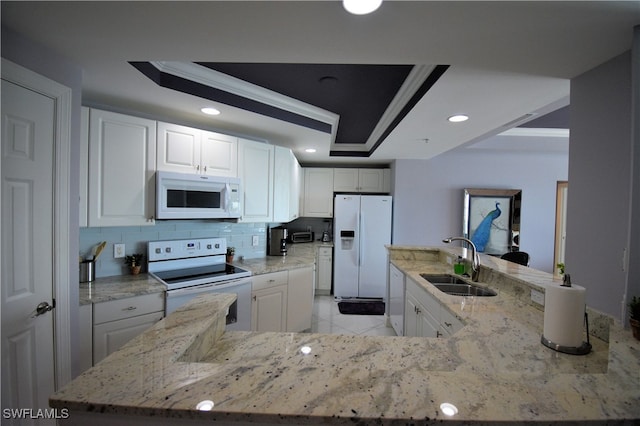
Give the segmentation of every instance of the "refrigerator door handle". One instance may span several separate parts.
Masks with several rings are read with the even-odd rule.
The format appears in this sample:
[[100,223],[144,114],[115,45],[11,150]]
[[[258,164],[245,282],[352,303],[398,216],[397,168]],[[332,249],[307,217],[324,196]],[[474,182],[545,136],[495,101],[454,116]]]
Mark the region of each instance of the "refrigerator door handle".
[[362,211],[360,211],[359,218],[359,228],[358,226],[359,234],[359,241],[358,254],[359,258],[358,265],[361,266],[363,257],[362,256],[363,249],[365,245],[365,233],[362,232],[363,229],[365,229],[365,225],[364,216]]

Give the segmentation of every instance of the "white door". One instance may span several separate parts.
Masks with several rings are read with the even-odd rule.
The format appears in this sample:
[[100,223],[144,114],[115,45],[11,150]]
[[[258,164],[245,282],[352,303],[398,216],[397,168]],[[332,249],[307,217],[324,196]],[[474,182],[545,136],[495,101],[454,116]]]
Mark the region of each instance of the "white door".
[[[53,304],[53,281],[55,274],[53,263],[54,184],[55,102],[50,98],[7,81],[2,80],[2,249],[2,408],[48,408],[48,395],[55,391],[54,338],[53,312],[49,312],[33,317],[36,308],[40,303]],[[35,420],[33,424],[54,424],[54,420]],[[15,424],[24,424],[14,419]]]

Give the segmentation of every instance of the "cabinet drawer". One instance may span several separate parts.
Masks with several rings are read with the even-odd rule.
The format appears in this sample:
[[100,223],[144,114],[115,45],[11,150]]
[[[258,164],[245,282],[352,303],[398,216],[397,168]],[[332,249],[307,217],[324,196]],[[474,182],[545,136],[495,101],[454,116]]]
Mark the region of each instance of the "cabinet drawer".
[[155,293],[100,303],[94,304],[94,324],[98,324],[110,321],[119,320],[132,317],[160,311],[164,311],[164,293]]
[[272,287],[279,285],[287,285],[288,281],[288,271],[281,271],[272,273],[252,276],[252,290],[254,291]]

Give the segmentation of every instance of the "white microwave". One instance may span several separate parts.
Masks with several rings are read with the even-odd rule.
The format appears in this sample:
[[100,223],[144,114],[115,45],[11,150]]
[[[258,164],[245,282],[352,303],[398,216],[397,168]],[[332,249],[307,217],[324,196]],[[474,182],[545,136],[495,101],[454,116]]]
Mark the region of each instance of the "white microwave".
[[199,219],[222,218],[237,218],[241,216],[240,207],[241,187],[239,178],[196,175],[161,171],[156,173],[156,219]]

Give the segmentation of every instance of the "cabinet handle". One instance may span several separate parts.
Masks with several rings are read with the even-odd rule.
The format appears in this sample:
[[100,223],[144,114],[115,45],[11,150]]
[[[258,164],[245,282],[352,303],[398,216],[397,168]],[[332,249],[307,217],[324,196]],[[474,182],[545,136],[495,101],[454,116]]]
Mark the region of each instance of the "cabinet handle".
[[137,307],[135,306],[130,306],[122,310],[128,311],[132,311],[137,309]]
[[207,170],[207,166],[204,166],[204,171],[206,174]]
[[439,330],[437,330],[436,334],[436,338],[437,336],[438,338],[444,335],[442,333],[441,334]]
[[421,310],[420,309],[416,307],[416,313],[420,314],[421,312]]
[[195,167],[198,172],[200,169],[200,165],[196,165]]
[[255,301],[257,301],[257,297],[255,294],[253,297],[254,302]]
[[450,327],[452,326],[452,323],[450,323],[444,322],[445,326]]

